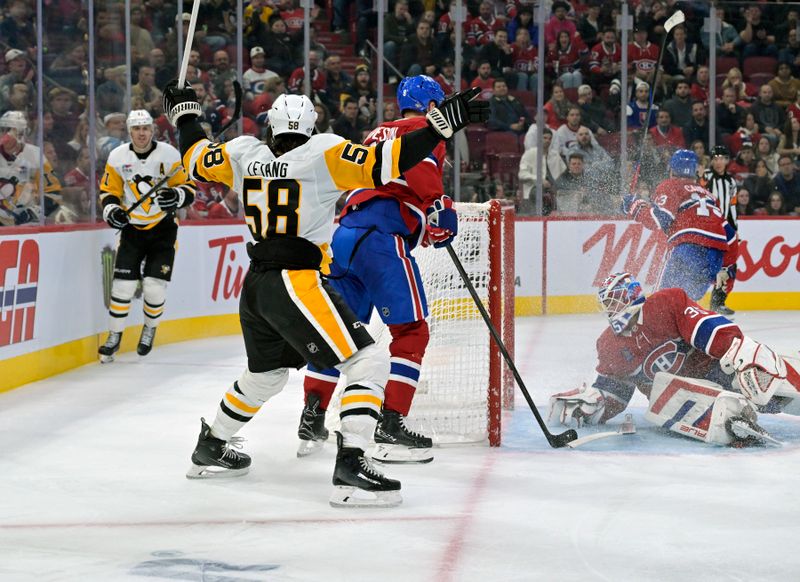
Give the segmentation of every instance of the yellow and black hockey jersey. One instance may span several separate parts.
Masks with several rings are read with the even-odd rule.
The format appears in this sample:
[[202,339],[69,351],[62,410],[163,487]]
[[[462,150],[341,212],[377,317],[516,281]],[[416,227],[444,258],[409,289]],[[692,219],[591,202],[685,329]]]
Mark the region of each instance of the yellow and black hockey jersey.
[[[15,212],[30,208],[38,214],[39,207],[40,147],[26,143],[20,153],[11,161],[0,155],[0,210]],[[41,174],[44,179],[44,193],[55,202],[60,202],[61,184],[53,172],[50,162],[44,157],[44,170]],[[0,223],[4,225],[14,224],[8,223],[0,217]]]
[[[109,155],[100,187],[101,202],[109,196],[119,198],[121,208],[126,209],[134,204],[143,196],[148,196],[153,188],[165,175],[172,174],[164,186],[183,187],[189,195],[194,196],[196,189],[182,166],[179,152],[171,145],[161,142],[153,142],[153,147],[147,154],[137,154],[129,142],[115,148]],[[137,228],[148,231],[168,215],[151,199],[147,199],[130,216],[130,223]]]
[[400,175],[399,165],[400,140],[390,140],[368,147],[350,142],[334,134],[319,134],[313,136],[304,144],[277,158],[262,141],[250,136],[242,136],[223,144],[200,140],[187,150],[184,156],[184,166],[191,169],[192,178],[223,183],[240,194],[246,214],[246,221],[255,239],[259,241],[278,235],[301,237],[325,249],[331,239],[336,202],[344,191],[356,188],[378,186]]

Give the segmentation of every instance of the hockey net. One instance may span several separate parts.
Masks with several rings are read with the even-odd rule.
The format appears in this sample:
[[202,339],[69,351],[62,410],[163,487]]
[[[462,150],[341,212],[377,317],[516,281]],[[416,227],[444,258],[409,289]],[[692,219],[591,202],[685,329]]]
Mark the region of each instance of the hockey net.
[[[491,337],[488,329],[446,250],[419,247],[412,252],[420,268],[429,310],[430,339],[423,362],[420,378],[408,419],[410,427],[432,437],[436,444],[477,443],[485,442],[498,447],[501,440],[501,407],[513,407],[513,379]],[[504,343],[513,358],[514,314],[514,207],[491,201],[483,204],[457,203],[459,230],[453,246]],[[379,344],[388,348],[391,336],[375,313],[368,328]],[[329,425],[337,422],[338,414],[330,414],[338,405],[338,394],[327,416]]]
[[[439,444],[487,441],[496,447],[501,442],[501,407],[513,405],[513,380],[476,306],[446,250],[419,246],[413,253],[420,267],[429,308],[430,339],[408,423],[431,437]],[[459,216],[459,232],[453,247],[507,348],[513,356],[514,304],[514,268],[513,259],[514,209],[497,201],[482,204],[460,203],[456,205]]]

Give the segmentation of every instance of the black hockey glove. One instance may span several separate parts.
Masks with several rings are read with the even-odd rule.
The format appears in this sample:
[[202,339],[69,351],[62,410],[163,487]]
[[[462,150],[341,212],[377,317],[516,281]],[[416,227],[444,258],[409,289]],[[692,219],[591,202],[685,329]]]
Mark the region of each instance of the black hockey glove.
[[[163,96],[163,109],[169,120],[173,126],[178,127],[178,121],[186,116],[200,117],[202,114],[202,110],[195,92],[189,85],[182,89],[178,88],[176,79],[168,83],[164,89]],[[188,119],[194,118],[192,117],[185,117]]]
[[482,91],[476,87],[457,93],[443,100],[440,105],[427,113],[426,117],[431,128],[445,140],[451,139],[455,133],[461,130],[471,123],[484,123],[489,119],[490,111],[489,102],[475,99]]
[[129,223],[129,217],[119,205],[115,204],[109,204],[103,208],[103,218],[111,228],[121,229],[125,228]]
[[156,192],[155,201],[162,210],[167,211],[171,211],[183,206],[185,199],[185,194],[183,190],[179,188],[173,188],[169,187],[160,189]]

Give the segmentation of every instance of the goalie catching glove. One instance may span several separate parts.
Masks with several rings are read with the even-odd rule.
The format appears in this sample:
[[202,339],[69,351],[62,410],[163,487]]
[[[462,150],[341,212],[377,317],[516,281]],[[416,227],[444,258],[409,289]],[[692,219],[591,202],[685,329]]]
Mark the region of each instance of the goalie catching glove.
[[[720,365],[723,371],[728,374],[735,373],[742,392],[749,400],[757,405],[766,405],[775,393],[786,384],[787,368],[784,359],[767,346],[759,343],[746,336],[741,338],[734,338],[728,350],[720,360]],[[790,390],[788,395],[796,396],[797,393]]]
[[475,99],[482,91],[476,87],[462,92],[456,93],[442,101],[439,106],[429,111],[426,115],[429,125],[442,139],[447,140],[451,139],[453,135],[471,123],[482,123],[488,121],[490,112],[489,102]]
[[448,196],[444,195],[434,201],[432,205],[427,209],[427,223],[425,236],[423,242],[423,246],[427,246],[431,244],[436,248],[441,248],[451,243],[458,232],[458,219],[457,212],[453,206],[453,200]]
[[164,89],[163,98],[163,109],[173,127],[178,127],[178,121],[182,118],[191,118],[187,116],[202,117],[202,110],[195,92],[188,83],[185,88],[178,88],[176,79],[168,83]]
[[560,424],[570,426],[574,420],[578,428],[584,425],[594,425],[599,424],[605,410],[605,398],[600,390],[593,387],[588,387],[584,384],[580,388],[556,394],[550,397],[550,409],[549,420],[557,419]]

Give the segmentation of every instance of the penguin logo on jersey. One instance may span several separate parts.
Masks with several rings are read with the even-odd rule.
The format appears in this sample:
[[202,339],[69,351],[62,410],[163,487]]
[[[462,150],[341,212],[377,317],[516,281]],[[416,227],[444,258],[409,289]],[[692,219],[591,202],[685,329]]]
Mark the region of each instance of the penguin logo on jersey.
[[680,351],[677,343],[671,340],[669,340],[651,351],[647,356],[642,366],[643,373],[650,379],[653,380],[656,373],[661,372],[676,374],[681,370],[686,358],[686,354]]
[[[137,200],[143,197],[148,197],[154,184],[154,179],[150,176],[142,176],[137,174],[131,178],[130,187],[137,199]],[[141,206],[142,210],[146,213],[149,213],[153,203],[149,197]]]

